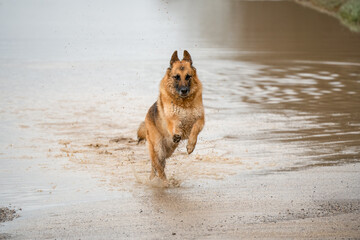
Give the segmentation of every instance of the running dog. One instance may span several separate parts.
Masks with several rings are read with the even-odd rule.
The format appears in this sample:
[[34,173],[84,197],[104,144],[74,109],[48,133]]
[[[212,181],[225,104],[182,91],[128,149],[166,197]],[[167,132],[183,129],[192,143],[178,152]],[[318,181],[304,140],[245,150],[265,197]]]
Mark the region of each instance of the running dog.
[[170,66],[166,71],[165,75],[160,83],[160,93],[156,102],[152,105],[148,111],[144,122],[140,124],[137,134],[139,142],[146,139],[150,155],[152,167],[150,180],[154,178],[157,173],[159,178],[166,182],[167,181],[165,171],[166,159],[169,158],[177,147],[180,141],[187,139],[187,153],[190,154],[194,151],[198,135],[203,128],[205,122],[202,95],[202,85],[197,75],[196,70],[193,64],[190,54],[185,50],[181,62],[179,59],[176,50],[172,55],[170,62]]

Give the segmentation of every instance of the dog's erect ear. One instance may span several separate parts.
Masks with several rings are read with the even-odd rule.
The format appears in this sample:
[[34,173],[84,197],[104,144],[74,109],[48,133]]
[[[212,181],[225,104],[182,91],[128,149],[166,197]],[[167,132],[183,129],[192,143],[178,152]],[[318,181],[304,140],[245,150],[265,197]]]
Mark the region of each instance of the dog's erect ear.
[[190,62],[191,66],[192,64],[192,60],[190,55],[187,50],[184,50],[183,60],[186,61]]
[[175,52],[173,53],[170,61],[170,65],[171,67],[173,63],[177,61],[180,61],[177,54],[177,51],[173,51]]

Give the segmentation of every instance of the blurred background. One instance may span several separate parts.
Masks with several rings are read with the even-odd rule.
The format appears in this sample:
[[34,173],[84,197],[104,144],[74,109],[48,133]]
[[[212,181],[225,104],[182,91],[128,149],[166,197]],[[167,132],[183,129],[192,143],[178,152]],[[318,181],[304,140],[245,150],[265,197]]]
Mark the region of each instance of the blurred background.
[[[186,157],[183,143],[168,164],[167,171],[183,185],[202,179],[222,179],[235,174],[266,174],[358,162],[360,158],[360,35],[343,24],[330,13],[323,13],[309,6],[310,2],[276,1],[155,1],[84,1],[0,0],[0,203],[5,206],[10,203],[30,209],[69,203],[109,198],[123,194],[114,190],[134,188],[135,179],[147,177],[150,169],[146,146],[135,144],[137,127],[158,95],[158,85],[169,64],[170,57],[174,50],[190,52],[204,87],[203,95],[206,114],[206,124],[193,155]],[[189,169],[189,161],[196,167]]]

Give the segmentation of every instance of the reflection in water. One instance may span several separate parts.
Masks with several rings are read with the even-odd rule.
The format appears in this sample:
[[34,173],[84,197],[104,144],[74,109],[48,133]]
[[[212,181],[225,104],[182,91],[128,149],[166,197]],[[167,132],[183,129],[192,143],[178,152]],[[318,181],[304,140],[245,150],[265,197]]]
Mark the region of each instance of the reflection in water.
[[186,43],[200,44],[200,47],[217,48],[207,53],[209,57],[215,52],[227,50],[229,54],[237,56],[239,60],[247,60],[252,59],[258,63],[265,58],[272,60],[276,58],[293,58],[305,60],[313,59],[331,61],[350,61],[359,62],[360,56],[360,46],[359,35],[349,31],[335,19],[302,6],[290,1],[216,1],[177,1],[169,3],[170,15],[176,17],[177,22],[183,24],[184,36],[180,35]]
[[[223,117],[236,119],[244,111],[243,102],[248,103],[254,107],[259,107],[267,112],[278,114],[279,118],[274,118],[274,125],[282,120],[285,124],[281,128],[264,127],[261,138],[270,141],[277,141],[286,146],[279,151],[287,152],[290,147],[296,156],[296,165],[305,166],[333,164],[358,161],[360,154],[360,35],[350,32],[335,19],[303,7],[293,2],[280,2],[231,1],[225,2],[211,1],[202,11],[196,12],[204,2],[185,3],[174,2],[170,6],[173,11],[178,8],[185,9],[190,5],[195,7],[190,10],[192,15],[196,14],[197,18],[182,18],[188,27],[187,36],[199,36],[205,39],[202,44],[211,47],[216,46],[220,50],[230,49],[223,54],[229,56],[224,58],[255,63],[257,67],[244,65],[232,67],[230,63],[215,72],[210,77],[217,80],[206,85],[208,105],[220,111],[216,116],[221,119],[220,113],[224,112]],[[241,135],[229,134],[226,138],[239,139]],[[217,105],[220,95],[227,103]],[[266,122],[273,122],[269,117]],[[289,166],[281,169],[294,168]],[[301,151],[295,150],[301,147]]]
[[[278,126],[280,120],[288,123],[278,128],[266,129],[264,138],[268,141],[276,141],[290,144],[290,149],[293,147],[302,149],[299,152],[295,150],[297,160],[302,159],[300,166],[325,165],[359,161],[360,143],[360,72],[358,66],[348,66],[319,63],[305,63],[278,61],[267,63],[263,61],[265,65],[260,69],[239,79],[239,75],[228,75],[222,78],[222,85],[226,87],[221,94],[225,94],[230,87],[232,89],[226,100],[233,103],[241,101],[264,109],[268,112],[279,114],[279,118],[274,120]],[[240,114],[238,112],[231,110],[226,112],[227,117]],[[217,87],[216,91],[223,91]],[[220,70],[219,75],[224,75]],[[251,78],[251,84],[247,83]],[[295,169],[289,166],[285,168]],[[272,121],[269,117],[268,121]]]
[[[207,123],[193,155],[186,156],[183,144],[167,164],[169,175],[183,184],[201,178],[221,179],[226,176],[247,171],[265,173],[324,165],[360,161],[360,36],[349,31],[332,18],[288,1],[167,1],[132,3],[124,9],[120,2],[94,2],[75,7],[81,12],[68,13],[70,1],[57,5],[41,5],[26,1],[20,9],[15,3],[7,2],[0,6],[0,25],[0,126],[2,134],[0,138],[0,198],[7,202],[32,205],[55,204],[87,198],[76,191],[87,187],[94,196],[106,196],[95,192],[89,175],[113,190],[132,188],[134,183],[133,166],[140,178],[148,176],[149,164],[146,147],[134,143],[137,125],[142,121],[149,106],[157,97],[159,82],[167,67],[170,55],[174,50],[189,50],[204,86],[204,99]],[[15,18],[26,9],[22,14],[37,13],[35,18]],[[77,173],[67,172],[67,181],[62,181],[64,168]]]

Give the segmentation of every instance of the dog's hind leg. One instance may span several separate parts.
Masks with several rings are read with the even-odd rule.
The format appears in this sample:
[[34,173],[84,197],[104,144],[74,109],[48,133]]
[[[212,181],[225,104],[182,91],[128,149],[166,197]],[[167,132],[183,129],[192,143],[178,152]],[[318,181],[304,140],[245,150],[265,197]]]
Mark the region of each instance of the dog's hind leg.
[[152,165],[151,169],[151,173],[149,179],[152,180],[156,175],[156,170]]
[[151,160],[152,168],[150,178],[150,180],[154,178],[156,174],[157,171],[159,178],[165,181],[166,179],[166,175],[164,171],[165,165],[165,159],[163,156],[161,143],[156,143],[158,144],[154,146],[154,144],[153,143],[149,141],[148,144],[149,151]]

